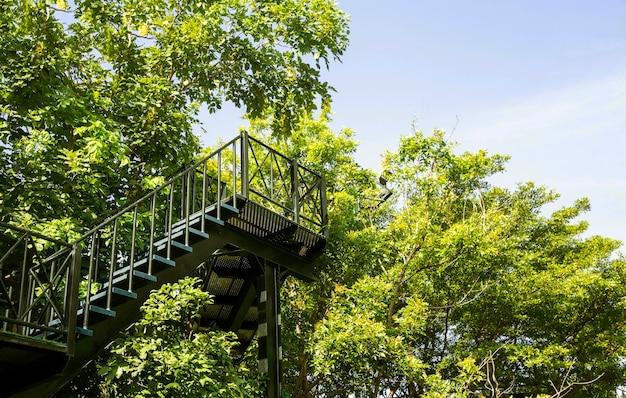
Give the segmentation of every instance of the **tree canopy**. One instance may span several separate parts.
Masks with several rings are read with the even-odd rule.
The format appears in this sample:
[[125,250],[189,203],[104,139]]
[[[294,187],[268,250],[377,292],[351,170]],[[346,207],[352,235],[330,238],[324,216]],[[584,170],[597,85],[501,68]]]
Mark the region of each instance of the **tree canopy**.
[[[331,131],[328,111],[316,118],[303,115],[289,138],[267,135],[269,142],[327,176],[330,237],[326,251],[315,264],[316,280],[310,284],[289,277],[281,287],[281,315],[284,391],[291,397],[510,397],[614,397],[616,388],[626,382],[623,358],[626,354],[626,261],[616,251],[621,242],[598,236],[584,237],[587,224],[579,219],[591,207],[584,198],[549,214],[544,209],[559,196],[546,188],[523,182],[512,190],[490,185],[489,177],[505,170],[507,157],[482,151],[459,153],[443,131],[426,134],[419,131],[402,138],[397,150],[384,155],[384,177],[377,185],[374,172],[360,167],[353,158],[357,147],[352,130]],[[109,390],[141,370],[149,352],[161,355],[162,349],[141,349],[151,337],[140,334],[120,343],[105,367],[111,376],[122,369],[123,376],[110,378]],[[270,132],[271,120],[254,120],[251,125],[257,134]],[[165,298],[157,311],[176,313],[176,305],[169,309]],[[383,201],[381,181],[393,194],[389,200]],[[186,321],[178,324],[184,333]]]
[[233,102],[253,117],[272,109],[275,130],[286,133],[304,109],[314,109],[319,102],[328,99],[332,88],[320,78],[320,71],[341,56],[347,45],[347,16],[330,0],[251,1],[247,0],[204,1],[134,0],[58,0],[55,4],[42,0],[7,0],[0,4],[0,186],[3,194],[0,200],[0,219],[39,229],[53,236],[70,237],[114,208],[154,186],[161,176],[167,176],[189,163],[199,152],[198,138],[192,133],[200,105],[214,113],[226,101]]
[[[0,11],[0,218],[68,241],[109,212],[141,195],[194,159],[201,149],[193,130],[201,106],[214,113],[227,100],[246,110],[254,133],[261,134],[288,155],[327,176],[330,238],[325,254],[315,264],[316,281],[310,284],[287,278],[281,290],[285,391],[292,397],[439,397],[506,396],[613,397],[617,386],[626,383],[626,260],[616,252],[621,243],[605,237],[584,235],[588,224],[579,220],[591,205],[583,198],[550,214],[544,209],[559,197],[547,188],[524,182],[512,190],[490,185],[490,177],[505,170],[507,157],[483,151],[460,153],[442,130],[427,134],[417,131],[402,138],[396,151],[384,154],[382,179],[353,160],[357,146],[352,130],[331,131],[329,107],[312,117],[316,105],[326,102],[333,88],[323,81],[319,72],[341,56],[347,46],[347,16],[331,0],[213,1],[191,0],[56,0],[3,0]],[[230,341],[224,334],[206,335],[187,328],[195,307],[209,298],[182,282],[157,293],[147,305],[145,319],[136,325],[137,332],[120,341],[103,369],[113,392],[142,396],[155,389],[180,396],[222,394],[248,396],[256,391],[229,360]]]
[[441,130],[428,135],[418,131],[402,138],[397,150],[384,155],[382,176],[393,193],[392,200],[382,203],[372,173],[355,164],[353,154],[356,148],[350,129],[332,133],[324,115],[320,120],[311,119],[294,131],[288,146],[306,162],[329,176],[330,241],[326,253],[315,266],[319,279],[311,285],[288,279],[283,290],[283,343],[286,351],[285,375],[291,397],[394,397],[507,396],[588,396],[611,397],[624,379],[626,263],[616,251],[621,242],[599,236],[585,237],[587,223],[579,220],[591,205],[583,198],[550,214],[544,208],[559,198],[557,193],[530,183],[520,183],[515,190],[491,186],[489,177],[505,170],[507,157],[482,151],[457,153],[456,146]]

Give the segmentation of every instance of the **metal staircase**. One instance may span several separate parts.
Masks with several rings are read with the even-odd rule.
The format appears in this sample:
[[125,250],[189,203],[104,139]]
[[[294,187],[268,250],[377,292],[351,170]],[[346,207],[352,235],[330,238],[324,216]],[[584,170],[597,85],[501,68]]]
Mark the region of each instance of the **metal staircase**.
[[189,275],[200,277],[206,290],[215,296],[213,304],[203,309],[201,327],[217,327],[235,332],[240,340],[239,351],[245,350],[268,309],[276,312],[277,303],[266,299],[265,284],[289,274],[307,280],[313,279],[311,261],[320,254],[326,243],[326,204],[324,178],[280,154],[244,132],[197,163],[171,178],[158,188],[106,218],[75,242],[66,243],[8,224],[0,223],[0,397],[50,397],[91,359],[138,319],[140,307],[152,290]]

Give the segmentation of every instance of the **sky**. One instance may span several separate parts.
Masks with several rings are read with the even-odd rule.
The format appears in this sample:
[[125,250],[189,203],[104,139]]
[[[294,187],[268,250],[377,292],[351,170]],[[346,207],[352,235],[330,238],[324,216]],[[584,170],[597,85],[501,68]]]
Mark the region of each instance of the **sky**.
[[[342,0],[338,5],[350,15],[350,46],[340,62],[333,63],[324,76],[337,91],[333,97],[333,129],[346,127],[355,131],[360,144],[356,159],[362,166],[378,170],[382,152],[396,149],[401,136],[410,134],[413,126],[426,133],[438,127],[451,134],[460,152],[482,149],[511,156],[506,172],[491,180],[494,185],[513,188],[519,183],[529,181],[552,188],[562,196],[547,212],[569,205],[578,198],[587,197],[591,202],[591,211],[582,217],[591,224],[587,235],[602,235],[626,242],[626,0],[570,1],[552,0],[486,1]],[[228,106],[216,114],[203,117],[208,136],[228,137],[246,122],[241,121],[242,111]]]

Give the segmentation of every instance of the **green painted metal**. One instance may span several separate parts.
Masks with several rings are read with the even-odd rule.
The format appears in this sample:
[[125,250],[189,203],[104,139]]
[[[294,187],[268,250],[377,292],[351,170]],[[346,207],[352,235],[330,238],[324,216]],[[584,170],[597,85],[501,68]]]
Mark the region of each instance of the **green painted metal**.
[[[13,375],[11,382],[0,386],[0,396],[48,396],[58,389],[94,355],[137,319],[140,305],[152,289],[195,272],[205,272],[207,288],[220,289],[230,280],[229,292],[240,297],[225,320],[213,319],[230,330],[238,330],[241,339],[251,339],[250,322],[255,316],[255,276],[269,272],[269,268],[258,267],[246,277],[239,277],[236,271],[226,279],[219,277],[221,251],[226,247],[235,248],[243,258],[259,258],[282,266],[287,272],[304,279],[313,279],[311,261],[323,250],[327,236],[326,196],[323,177],[287,158],[244,132],[195,164],[167,180],[163,185],[102,220],[75,242],[69,244],[8,224],[0,223],[0,369],[3,375]],[[206,266],[210,257],[217,258],[213,268]],[[218,313],[223,314],[227,306],[221,306]],[[20,370],[27,370],[27,376],[21,375]],[[207,320],[213,317],[207,309]]]
[[282,349],[280,339],[280,308],[279,293],[280,283],[278,265],[263,261],[263,275],[259,277],[258,283],[259,297],[258,339],[259,353],[259,371],[267,376],[267,387],[266,396],[269,398],[282,398],[282,373],[281,369],[282,355]]

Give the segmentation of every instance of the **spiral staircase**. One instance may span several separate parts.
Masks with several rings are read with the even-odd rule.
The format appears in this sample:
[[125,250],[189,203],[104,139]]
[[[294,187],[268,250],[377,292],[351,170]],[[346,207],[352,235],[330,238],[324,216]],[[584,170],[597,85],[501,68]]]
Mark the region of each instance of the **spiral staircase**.
[[152,290],[190,275],[201,278],[203,288],[214,296],[214,303],[203,308],[200,327],[215,327],[237,333],[240,354],[258,332],[261,371],[269,373],[268,396],[280,396],[280,362],[278,302],[277,291],[281,278],[290,275],[306,280],[312,280],[312,262],[325,247],[327,218],[324,178],[243,132],[205,158],[171,178],[158,188],[104,219],[75,242],[63,242],[13,225],[0,223],[0,397],[48,397],[55,393],[140,316],[140,307]]

